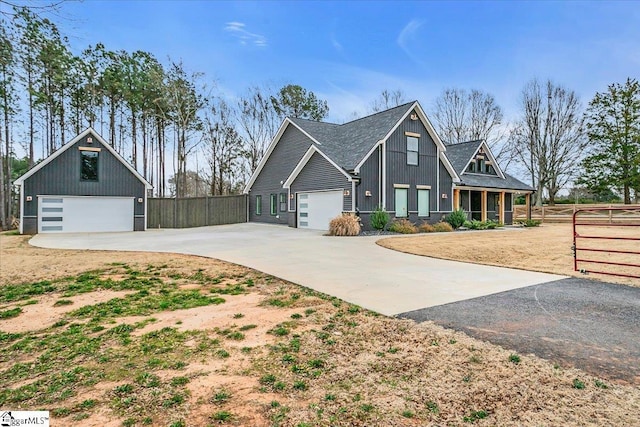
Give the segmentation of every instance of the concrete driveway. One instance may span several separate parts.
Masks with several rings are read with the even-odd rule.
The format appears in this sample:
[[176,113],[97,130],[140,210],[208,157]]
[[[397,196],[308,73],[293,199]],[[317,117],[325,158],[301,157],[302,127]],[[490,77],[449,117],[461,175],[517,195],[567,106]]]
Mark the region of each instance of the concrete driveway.
[[322,236],[322,232],[297,229],[287,227],[252,223],[185,229],[150,230],[145,232],[61,234],[40,234],[31,239],[31,245],[45,248],[169,252],[197,255],[220,259],[252,268],[342,299],[386,315],[393,315],[557,280],[563,276],[512,269],[463,263],[429,258],[406,254],[383,248],[374,243],[380,237],[361,237],[343,238]]

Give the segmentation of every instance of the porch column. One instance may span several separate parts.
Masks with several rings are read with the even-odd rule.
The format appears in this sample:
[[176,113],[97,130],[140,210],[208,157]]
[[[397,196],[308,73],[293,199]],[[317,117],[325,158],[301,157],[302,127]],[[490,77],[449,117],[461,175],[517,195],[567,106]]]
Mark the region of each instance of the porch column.
[[481,194],[481,221],[486,221],[487,219],[487,191],[483,190]]
[[460,208],[460,190],[458,189],[454,189],[453,198],[453,203],[452,210],[456,210]]
[[529,221],[531,218],[531,193],[527,193],[525,196],[525,201],[526,217]]
[[505,193],[503,190],[500,194],[499,205],[500,203],[499,210],[499,221],[503,223],[504,225],[505,221]]

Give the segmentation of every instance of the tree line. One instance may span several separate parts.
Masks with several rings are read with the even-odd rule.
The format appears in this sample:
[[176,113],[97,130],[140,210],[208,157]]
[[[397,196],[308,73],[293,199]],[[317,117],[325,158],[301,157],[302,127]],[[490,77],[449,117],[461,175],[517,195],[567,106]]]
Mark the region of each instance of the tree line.
[[[15,8],[13,14],[3,16],[0,25],[0,216],[4,230],[10,226],[11,218],[17,216],[13,180],[89,126],[93,127],[133,166],[154,186],[154,194],[160,198],[231,194],[239,192],[258,164],[285,116],[321,121],[328,116],[329,105],[311,91],[292,83],[277,89],[267,84],[250,86],[235,101],[229,101],[216,92],[215,84],[202,73],[190,71],[181,61],[168,59],[164,65],[152,53],[141,51],[114,51],[99,43],[74,54],[68,41],[53,22],[26,8]],[[448,88],[441,93],[427,111],[442,139],[449,144],[479,139],[486,139],[504,168],[517,167],[524,170],[536,191],[535,202],[540,205],[544,198],[553,203],[559,191],[573,182],[593,193],[618,192],[627,204],[640,198],[640,88],[636,79],[628,79],[624,84],[612,84],[605,92],[597,94],[585,109],[574,91],[550,81],[531,80],[521,91],[518,117],[512,122],[506,122],[501,108],[491,94],[476,89]],[[369,114],[410,101],[403,91],[384,89],[369,105]],[[17,149],[27,155],[18,159]]]
[[[182,62],[169,59],[165,66],[152,53],[141,51],[114,51],[99,43],[74,55],[67,39],[53,22],[25,8],[14,8],[14,13],[0,21],[0,91],[2,131],[0,138],[0,200],[0,215],[3,229],[17,213],[12,183],[24,169],[14,167],[17,160],[26,163],[29,169],[88,127],[93,127],[133,166],[153,185],[156,196],[222,195],[237,192],[257,165],[282,118],[290,116],[321,120],[328,114],[328,104],[300,86],[291,84],[276,90],[268,85],[249,87],[235,104],[231,104],[216,93],[214,84],[201,73],[189,71]],[[17,148],[27,155],[17,159]],[[197,170],[188,170],[195,164]],[[167,171],[175,171],[171,177]]]
[[504,122],[503,114],[492,95],[476,90],[469,91],[457,88],[447,89],[435,100],[431,116],[442,139],[450,144],[479,139],[487,141],[502,167],[514,166],[524,171],[531,186],[536,190],[533,201],[537,206],[546,201],[553,206],[560,190],[570,190],[574,193],[591,194],[594,199],[601,200],[619,194],[625,204],[640,202],[640,85],[637,79],[628,78],[624,83],[612,83],[605,92],[597,93],[585,108],[575,91],[549,80],[532,79],[520,92],[518,114],[512,123]]

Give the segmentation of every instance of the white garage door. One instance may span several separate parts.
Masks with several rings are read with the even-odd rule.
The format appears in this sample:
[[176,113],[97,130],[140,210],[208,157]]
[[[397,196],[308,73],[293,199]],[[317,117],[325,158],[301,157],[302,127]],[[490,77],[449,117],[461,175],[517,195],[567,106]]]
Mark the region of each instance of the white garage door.
[[110,232],[133,231],[134,217],[134,197],[108,197],[38,196],[39,213],[38,218],[38,233],[65,232]]
[[319,230],[328,230],[330,221],[337,216],[343,211],[343,193],[340,189],[339,191],[314,192],[304,193],[298,193],[297,198],[297,205],[298,227]]

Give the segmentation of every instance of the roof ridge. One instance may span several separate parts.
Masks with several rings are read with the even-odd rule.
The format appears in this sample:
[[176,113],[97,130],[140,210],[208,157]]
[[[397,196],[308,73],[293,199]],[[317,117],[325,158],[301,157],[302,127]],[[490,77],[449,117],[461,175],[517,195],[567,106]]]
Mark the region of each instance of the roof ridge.
[[484,140],[480,139],[476,139],[478,140],[465,141],[452,144],[445,144],[445,146],[452,146],[466,144],[481,142],[484,142]]
[[341,125],[336,123],[324,121],[319,121],[310,119],[295,117],[285,117],[288,119],[293,121],[294,120],[303,121],[313,123],[317,123],[327,125],[341,126]]
[[412,105],[418,102],[417,100],[414,100],[409,102],[389,108],[385,110],[379,111],[372,114],[367,115],[339,125],[340,126],[351,124],[357,121],[373,117],[380,114],[388,112],[392,110],[398,109],[402,107],[407,107],[408,105]]

